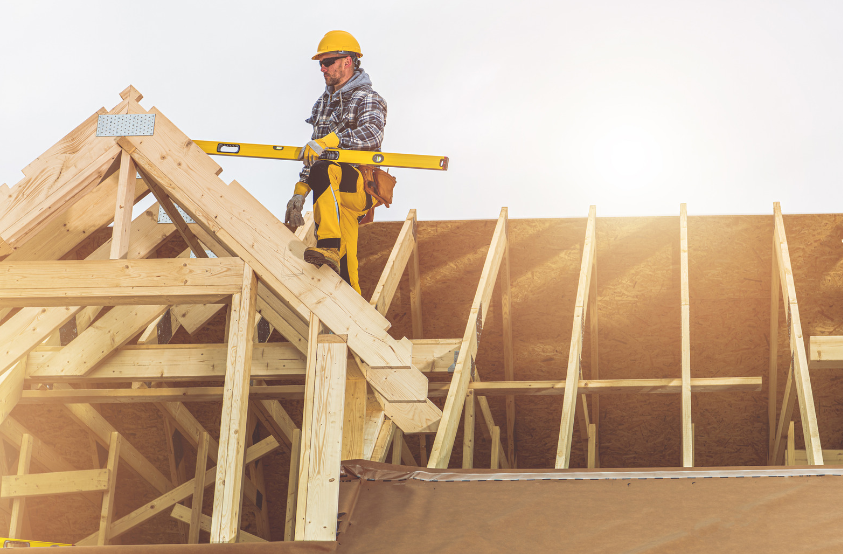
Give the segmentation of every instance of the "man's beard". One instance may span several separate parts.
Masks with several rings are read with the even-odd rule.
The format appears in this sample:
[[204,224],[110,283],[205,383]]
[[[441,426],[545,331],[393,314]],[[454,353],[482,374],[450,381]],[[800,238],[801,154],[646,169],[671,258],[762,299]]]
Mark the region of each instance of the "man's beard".
[[339,77],[333,77],[327,74],[325,74],[325,81],[327,86],[335,86],[339,81]]

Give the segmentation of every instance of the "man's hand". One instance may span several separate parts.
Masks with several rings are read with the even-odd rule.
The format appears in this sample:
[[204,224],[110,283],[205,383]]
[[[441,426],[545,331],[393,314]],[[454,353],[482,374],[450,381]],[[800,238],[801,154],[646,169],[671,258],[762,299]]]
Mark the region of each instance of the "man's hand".
[[304,225],[302,213],[305,201],[305,196],[296,194],[288,201],[285,217],[285,223],[290,229],[295,229]]
[[333,132],[323,138],[309,141],[302,150],[302,158],[306,166],[309,167],[318,160],[319,157],[326,148],[335,148],[339,146],[339,137]]

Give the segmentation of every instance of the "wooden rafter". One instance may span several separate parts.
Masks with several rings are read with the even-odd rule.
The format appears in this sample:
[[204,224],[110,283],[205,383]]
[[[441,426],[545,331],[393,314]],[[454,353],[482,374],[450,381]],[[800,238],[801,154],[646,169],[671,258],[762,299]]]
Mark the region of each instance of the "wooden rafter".
[[681,400],[682,442],[682,456],[681,462],[683,467],[693,467],[694,463],[693,456],[693,440],[691,414],[691,378],[690,355],[690,313],[689,290],[687,211],[686,204],[682,203],[680,207],[680,259],[681,293],[681,378],[682,385]]
[[471,306],[465,332],[459,352],[439,426],[428,463],[429,468],[447,468],[449,462],[468,387],[475,369],[475,360],[480,332],[483,326],[483,318],[487,314],[495,282],[506,246],[506,231],[507,209],[503,208],[497,222],[474,299]]
[[783,432],[791,420],[794,403],[798,399],[804,439],[809,465],[824,465],[807,359],[793,275],[780,204],[777,201],[774,205],[774,226],[775,256],[786,314],[791,362],[774,445],[772,463],[777,466],[782,462],[785,444]]
[[[583,247],[583,255],[578,284],[572,333],[569,350],[566,383],[555,466],[558,469],[565,469],[569,467],[574,418],[577,406],[577,386],[581,377],[581,357],[583,332],[587,311],[590,285],[593,273],[593,262],[596,245],[596,207],[591,205]],[[587,441],[587,436],[583,438]]]

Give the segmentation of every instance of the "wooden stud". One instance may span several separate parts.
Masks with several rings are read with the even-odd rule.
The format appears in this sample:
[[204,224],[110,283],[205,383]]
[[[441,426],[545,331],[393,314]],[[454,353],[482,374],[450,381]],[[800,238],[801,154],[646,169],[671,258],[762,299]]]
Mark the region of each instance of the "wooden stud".
[[384,422],[380,430],[370,460],[383,463],[385,462],[389,452],[389,448],[394,436],[397,426],[391,421],[387,419]]
[[[506,243],[500,270],[501,284],[501,293],[504,364],[504,379],[510,381],[514,380],[514,359],[512,331],[511,285],[509,256],[510,246],[508,224],[507,220]],[[515,428],[515,395],[508,395],[506,399],[507,458],[514,469],[515,465],[515,442],[514,438]]]
[[[296,529],[296,539],[331,541],[336,540],[336,530],[342,446],[342,435],[344,391],[348,353],[345,335],[319,335],[317,350],[317,368],[312,407],[310,467],[308,474],[306,512],[303,533]],[[303,440],[307,439],[303,432]],[[305,409],[311,408],[306,404]]]
[[[592,380],[599,380],[599,368],[598,321],[598,304],[596,280],[597,266],[596,243],[592,265],[592,285],[589,289],[589,299],[590,311],[589,315],[590,327],[590,347],[591,361],[590,376]],[[600,445],[599,441],[600,399],[598,395],[590,396],[591,402],[591,421],[595,427],[595,442],[594,447],[595,467],[600,468]],[[595,226],[595,244],[596,242],[596,224]]]
[[404,444],[404,436],[403,431],[399,428],[394,432],[392,444],[392,454],[391,463],[394,465],[402,465],[402,456]]
[[110,544],[108,537],[113,517],[114,505],[116,490],[118,464],[122,442],[122,436],[116,432],[112,432],[110,440],[108,458],[106,469],[108,475],[107,488],[103,496],[103,503],[100,516],[99,528],[97,536],[97,545],[102,546]]
[[428,464],[429,468],[447,468],[449,463],[459,422],[465,399],[475,366],[475,358],[479,339],[478,334],[483,326],[483,318],[488,312],[491,297],[506,244],[506,231],[507,209],[503,208],[499,217],[486,258],[481,276],[471,309],[446,400],[442,418],[438,427]]
[[128,255],[130,230],[132,221],[132,213],[135,197],[136,171],[134,163],[126,151],[121,150],[120,157],[120,165],[118,185],[110,255],[110,259],[126,259]]
[[596,240],[595,234],[596,214],[596,207],[591,205],[590,209],[583,248],[583,256],[579,277],[572,333],[569,352],[565,390],[558,445],[555,465],[555,469],[567,469],[569,466],[574,417],[576,412],[577,402],[576,390],[581,376],[581,364],[582,336],[586,313]]
[[284,541],[290,541],[294,540],[294,536],[296,520],[296,508],[299,468],[301,445],[301,430],[297,428],[293,432],[287,495],[286,506],[285,529]]
[[414,251],[415,244],[414,221],[412,212],[405,221],[392,250],[370,301],[371,305],[377,309],[379,313],[385,316],[388,310],[406,266]]
[[[780,204],[777,201],[774,205],[774,217],[775,223],[774,234],[777,244],[776,253],[784,303],[787,310],[789,329],[793,387],[786,391],[783,414],[790,418],[790,414],[786,414],[788,405],[792,405],[793,400],[787,396],[795,394],[798,401],[809,465],[823,465],[823,459],[805,347],[791,264]],[[784,422],[780,419],[777,437],[781,436]],[[782,457],[774,446],[777,464]],[[777,443],[783,448],[784,444],[777,438]]]
[[596,425],[593,423],[589,425],[588,432],[588,440],[587,463],[587,468],[596,468],[596,447],[597,429]]
[[463,443],[463,460],[462,465],[463,469],[473,469],[473,462],[475,438],[475,391],[469,390],[466,396],[465,403]]
[[193,483],[192,505],[189,526],[188,544],[198,544],[199,540],[200,522],[202,514],[204,491],[206,484],[205,479],[210,442],[210,435],[206,432],[202,434],[197,452],[195,476]]
[[688,246],[687,215],[686,203],[680,205],[680,263],[681,285],[681,373],[682,383],[681,406],[682,436],[682,467],[693,467],[694,463],[692,449],[693,440],[691,429],[692,424],[691,415],[691,379],[690,356],[690,314],[689,291]]
[[417,229],[417,220],[416,209],[411,209],[407,219],[412,221],[413,247],[412,256],[409,262],[410,303],[413,339],[423,339],[423,327],[420,272],[419,257],[419,249]]
[[777,407],[777,382],[778,372],[777,368],[778,348],[778,323],[779,291],[780,285],[776,250],[778,245],[774,235],[773,244],[771,288],[771,312],[769,342],[768,398],[768,429],[769,433],[768,464],[774,466],[775,460],[776,423]]
[[491,459],[490,468],[494,470],[499,469],[500,465],[500,449],[496,447],[500,442],[500,427],[495,426],[492,431],[491,438],[492,442],[491,455]]
[[790,421],[788,426],[787,445],[787,453],[785,463],[786,466],[791,466],[796,465],[795,458],[795,426],[793,421]]
[[314,398],[318,376],[317,351],[318,339],[322,326],[320,321],[316,315],[311,313],[310,317],[307,346],[308,344],[305,392],[301,431],[301,442],[298,469],[297,501],[295,511],[296,521],[293,536],[302,538],[305,536],[306,518],[306,511],[308,499],[308,488],[313,428],[313,422],[315,402]]
[[222,411],[217,472],[212,520],[211,543],[230,543],[237,542],[240,529],[243,489],[245,445],[248,407],[248,396],[252,355],[257,286],[257,278],[251,267],[245,263],[242,278],[242,293],[233,295],[231,307],[231,321],[228,343],[227,371]]
[[[10,528],[8,538],[15,539],[25,538],[21,536],[23,525],[26,498],[25,497],[15,498],[12,504],[12,509],[10,521]],[[17,475],[22,476],[29,473],[33,444],[33,437],[28,434],[24,434],[21,442],[19,459],[18,460]]]
[[[163,419],[165,438],[165,444],[167,448],[168,460],[168,464],[170,471],[170,478],[175,487],[187,481],[186,474],[184,456],[184,448],[185,448],[183,436],[175,427],[171,418],[165,416]],[[185,524],[180,522],[178,526],[180,538],[180,543],[185,544],[188,542],[189,530],[189,524]]]
[[352,356],[348,362],[344,407],[344,416],[342,442],[342,460],[362,459],[364,455],[364,442],[365,424],[367,412],[367,382]]

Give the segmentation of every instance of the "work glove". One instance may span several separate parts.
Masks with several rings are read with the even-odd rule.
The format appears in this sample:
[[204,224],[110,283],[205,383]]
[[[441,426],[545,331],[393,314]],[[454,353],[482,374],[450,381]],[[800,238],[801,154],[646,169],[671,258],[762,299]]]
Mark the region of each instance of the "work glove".
[[326,148],[335,148],[339,146],[339,137],[333,132],[322,138],[309,141],[302,150],[302,158],[306,166],[309,167],[319,159],[319,157]]
[[296,194],[288,201],[285,217],[285,224],[289,227],[287,228],[295,229],[304,225],[302,213],[305,201],[305,196]]

